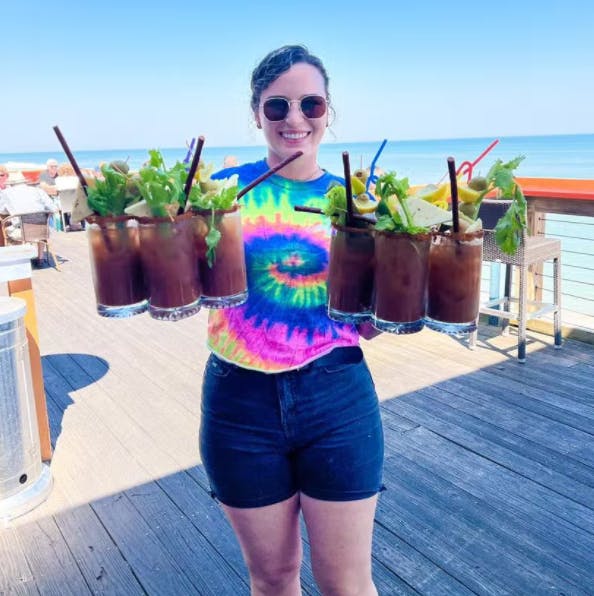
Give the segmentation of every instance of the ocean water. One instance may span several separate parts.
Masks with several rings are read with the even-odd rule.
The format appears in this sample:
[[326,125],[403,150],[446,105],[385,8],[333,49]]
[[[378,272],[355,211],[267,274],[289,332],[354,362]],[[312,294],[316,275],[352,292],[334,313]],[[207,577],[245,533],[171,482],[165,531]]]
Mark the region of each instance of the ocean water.
[[[594,134],[574,135],[500,137],[498,143],[476,167],[475,172],[485,174],[495,159],[509,160],[519,155],[526,156],[517,171],[518,176],[564,178],[594,179]],[[564,307],[594,319],[594,269],[591,264],[594,257],[594,218],[552,215],[547,215],[547,234],[561,238],[563,249],[563,293]],[[408,141],[388,141],[377,161],[377,166],[385,170],[395,170],[399,176],[407,176],[412,184],[437,182],[447,175],[446,157],[453,156],[459,166],[464,160],[473,161],[493,142],[495,138],[472,138]],[[336,174],[343,174],[342,151],[348,151],[352,170],[370,165],[383,140],[352,143],[332,142],[321,144],[318,161],[322,167]],[[127,160],[133,170],[139,168],[148,158],[147,149],[111,149],[87,151],[72,149],[76,160],[82,168],[96,168],[100,163],[120,159]],[[205,145],[202,156],[206,162],[221,166],[226,155],[234,155],[240,163],[258,160],[266,156],[266,148],[262,146],[212,147]],[[64,163],[67,156],[60,150],[49,152],[13,153],[0,153],[0,163],[19,162],[42,164],[51,156]],[[186,158],[187,147],[160,148],[167,164]],[[550,268],[546,267],[544,273],[545,298],[550,296],[552,283]]]
[[[497,145],[477,166],[478,171],[484,173],[495,159],[508,160],[519,155],[527,156],[517,172],[521,176],[583,178],[594,179],[594,134],[583,135],[528,136],[524,137],[500,137]],[[453,155],[458,165],[466,160],[472,161],[490,145],[494,138],[471,138],[409,141],[394,141],[389,139],[377,162],[377,166],[385,170],[395,170],[401,176],[408,176],[412,184],[436,182],[447,173],[446,158]],[[352,171],[362,165],[368,167],[381,144],[382,140],[352,143],[330,142],[320,145],[319,162],[322,167],[336,174],[342,174],[342,151],[349,151]],[[71,148],[80,167],[95,168],[101,163],[117,159],[127,160],[133,169],[140,167],[148,158],[147,149],[109,149],[88,151]],[[257,160],[266,156],[265,146],[210,147],[206,144],[203,150],[203,160],[222,166],[225,155],[235,155],[240,163]],[[13,153],[0,153],[0,163],[19,162],[43,164],[50,156],[66,163],[66,155],[60,150],[49,152]],[[172,164],[177,160],[184,160],[188,149],[184,146],[176,148],[160,148],[167,163]]]

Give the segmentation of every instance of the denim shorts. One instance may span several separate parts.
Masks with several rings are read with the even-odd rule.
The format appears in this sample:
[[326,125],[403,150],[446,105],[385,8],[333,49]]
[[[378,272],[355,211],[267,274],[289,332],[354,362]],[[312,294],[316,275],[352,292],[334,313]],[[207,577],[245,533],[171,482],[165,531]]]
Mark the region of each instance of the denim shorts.
[[369,497],[381,491],[384,448],[378,400],[369,370],[359,347],[338,348],[298,370],[273,374],[248,370],[226,362],[211,354],[204,372],[201,412],[200,445],[201,458],[210,482],[214,497],[226,505],[243,508],[264,506],[285,500],[300,491],[313,498],[332,501],[351,501]]

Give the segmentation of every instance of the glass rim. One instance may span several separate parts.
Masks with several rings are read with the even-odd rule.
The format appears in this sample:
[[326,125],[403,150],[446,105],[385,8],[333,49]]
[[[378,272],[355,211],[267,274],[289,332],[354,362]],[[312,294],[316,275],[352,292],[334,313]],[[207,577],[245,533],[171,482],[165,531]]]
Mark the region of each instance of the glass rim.
[[[228,209],[214,209],[215,215],[216,214],[223,214],[232,213],[238,211],[242,206],[237,202],[234,206]],[[207,208],[191,207],[189,212],[195,215],[212,214],[213,209]]]
[[431,232],[431,237],[438,237],[449,238],[453,240],[465,241],[468,240],[473,240],[484,237],[484,230],[482,229],[470,233],[462,231],[455,233],[451,230],[447,230],[442,232],[436,231]]

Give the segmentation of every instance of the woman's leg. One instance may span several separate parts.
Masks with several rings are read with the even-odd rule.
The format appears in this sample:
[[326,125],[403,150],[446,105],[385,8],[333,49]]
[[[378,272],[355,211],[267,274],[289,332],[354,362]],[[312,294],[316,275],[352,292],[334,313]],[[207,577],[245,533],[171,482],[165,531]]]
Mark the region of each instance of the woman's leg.
[[299,522],[299,495],[294,496],[277,504],[254,508],[237,508],[224,505],[222,506],[237,536],[250,574],[251,592],[253,596],[301,596],[300,571],[302,559],[302,547]]
[[301,494],[300,499],[309,537],[313,572],[323,596],[377,596],[377,591],[373,582],[371,572],[371,557],[373,525],[377,499],[377,495],[364,499],[352,501],[324,501]]

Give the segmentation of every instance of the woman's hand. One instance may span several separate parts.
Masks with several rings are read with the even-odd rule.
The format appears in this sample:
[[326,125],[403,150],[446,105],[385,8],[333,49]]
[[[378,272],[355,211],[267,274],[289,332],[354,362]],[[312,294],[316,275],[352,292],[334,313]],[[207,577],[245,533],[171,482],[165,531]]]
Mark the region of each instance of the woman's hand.
[[382,332],[376,329],[370,322],[366,321],[367,322],[360,323],[356,325],[358,331],[360,336],[367,340],[371,340],[381,334]]

